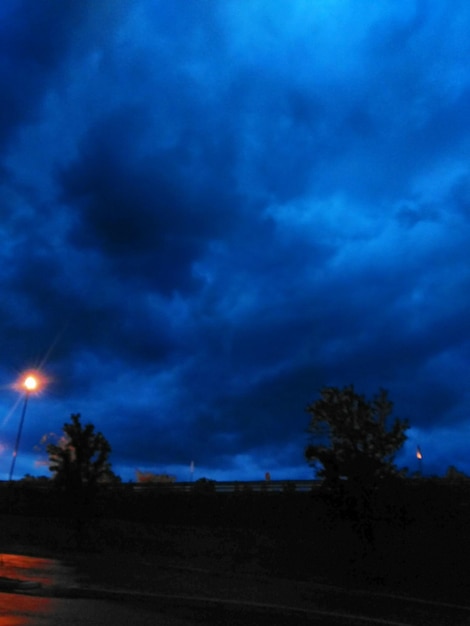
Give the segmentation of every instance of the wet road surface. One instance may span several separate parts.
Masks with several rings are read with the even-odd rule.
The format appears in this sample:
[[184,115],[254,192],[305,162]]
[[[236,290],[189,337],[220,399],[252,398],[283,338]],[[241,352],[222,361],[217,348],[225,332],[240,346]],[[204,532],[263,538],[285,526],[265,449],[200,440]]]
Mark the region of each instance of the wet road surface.
[[[263,578],[237,577],[201,570],[175,568],[173,572],[160,566],[143,578],[140,590],[124,590],[119,587],[78,587],[75,582],[73,569],[56,560],[5,554],[0,555],[0,626],[134,626],[188,626],[192,625],[257,626],[299,626],[304,624],[330,626],[413,626],[470,625],[470,608],[426,600],[317,584]],[[5,582],[13,580],[37,582],[38,588],[26,591],[19,588],[14,592],[1,585],[2,576]],[[138,558],[133,560],[141,573],[145,562]]]
[[[72,569],[55,560],[20,555],[2,554],[0,558],[0,577],[13,581],[30,581],[38,584],[38,588],[30,591],[1,592],[0,583],[0,626],[66,626],[131,626],[136,623],[140,626],[187,626],[191,623],[184,619],[159,613],[155,607],[142,607],[134,603],[127,604],[94,599],[58,598],[53,596],[54,589],[74,588],[74,574]],[[51,593],[52,597],[43,597],[42,593]]]

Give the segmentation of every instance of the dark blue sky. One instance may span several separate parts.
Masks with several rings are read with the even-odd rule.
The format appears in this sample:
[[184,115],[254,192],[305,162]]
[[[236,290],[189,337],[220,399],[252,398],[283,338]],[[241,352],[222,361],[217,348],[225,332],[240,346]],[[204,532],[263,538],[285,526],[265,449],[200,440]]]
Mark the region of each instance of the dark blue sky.
[[189,462],[195,461],[195,478],[240,479],[311,477],[303,458],[308,418],[305,409],[324,385],[349,385],[370,396],[384,386],[395,404],[395,414],[412,422],[399,463],[416,470],[415,447],[421,445],[425,471],[444,473],[450,464],[470,473],[470,183],[470,4],[465,0],[341,0],[219,1],[140,0],[104,1],[2,0],[0,7],[0,222],[1,444],[1,477],[7,477],[20,415],[19,395],[10,386],[22,369],[40,365],[51,380],[45,392],[29,402],[16,473],[46,473],[44,452],[37,448],[43,433],[59,433],[72,412],[79,412],[107,436],[113,448],[113,469],[127,481],[137,468],[189,479]]

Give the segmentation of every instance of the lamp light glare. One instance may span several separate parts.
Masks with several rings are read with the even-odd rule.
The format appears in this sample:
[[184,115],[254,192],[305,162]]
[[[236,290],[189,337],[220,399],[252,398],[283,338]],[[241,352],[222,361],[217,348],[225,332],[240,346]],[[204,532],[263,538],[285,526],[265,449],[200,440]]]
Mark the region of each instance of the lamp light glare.
[[36,389],[38,385],[38,381],[37,380],[34,376],[30,375],[28,375],[25,379],[23,383],[23,385],[27,391],[32,391]]

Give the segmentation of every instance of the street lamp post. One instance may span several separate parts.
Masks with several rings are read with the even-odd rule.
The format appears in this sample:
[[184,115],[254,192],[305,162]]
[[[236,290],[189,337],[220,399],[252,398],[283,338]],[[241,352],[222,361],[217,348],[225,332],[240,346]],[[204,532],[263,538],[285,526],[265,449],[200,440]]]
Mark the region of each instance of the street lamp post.
[[10,471],[9,477],[9,481],[12,481],[21,437],[29,397],[32,391],[36,390],[38,386],[38,380],[34,375],[30,374],[24,380],[21,386],[25,389],[25,394],[20,421],[15,444]]

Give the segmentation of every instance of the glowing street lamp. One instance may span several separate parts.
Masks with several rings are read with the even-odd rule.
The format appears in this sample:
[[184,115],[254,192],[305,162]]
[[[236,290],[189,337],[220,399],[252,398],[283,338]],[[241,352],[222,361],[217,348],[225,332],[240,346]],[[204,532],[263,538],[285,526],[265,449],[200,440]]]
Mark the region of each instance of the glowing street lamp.
[[23,385],[27,392],[30,392],[38,388],[38,382],[37,378],[33,375],[28,375],[25,379],[23,383]]
[[9,481],[11,482],[13,477],[15,465],[19,447],[24,421],[29,397],[32,392],[36,392],[40,389],[41,383],[41,376],[36,373],[29,373],[22,378],[14,387],[24,391],[25,395],[20,421],[13,454],[9,477]]

